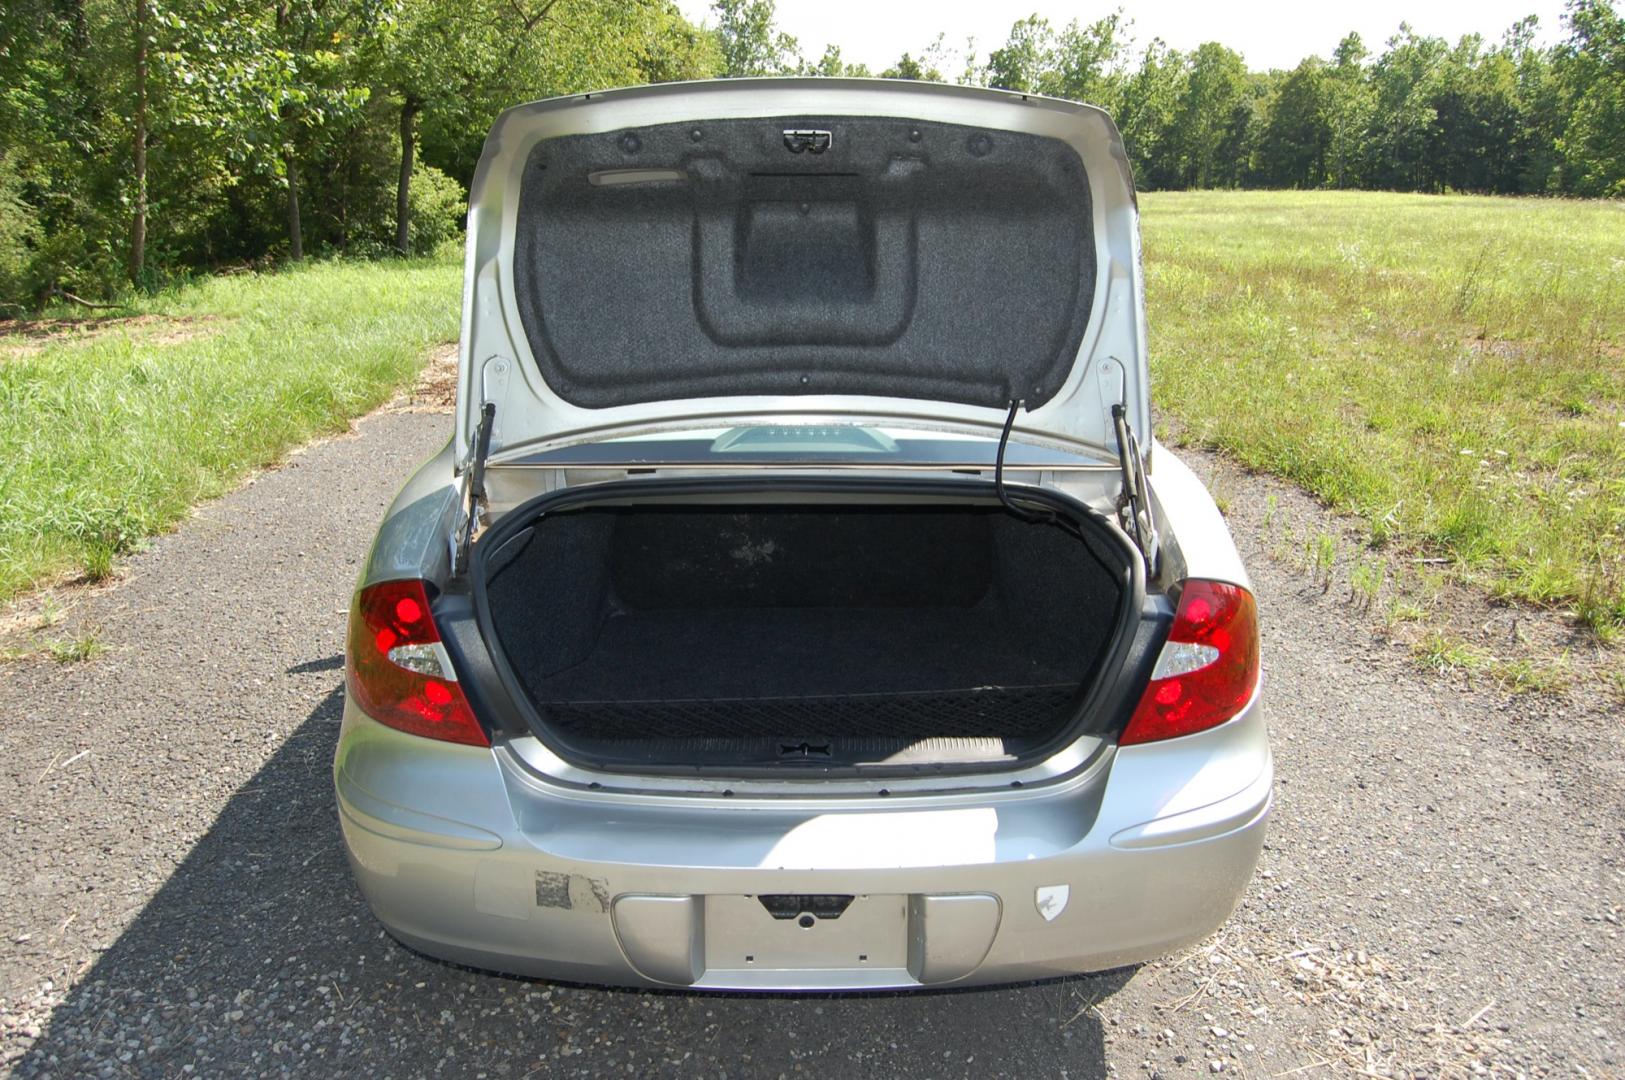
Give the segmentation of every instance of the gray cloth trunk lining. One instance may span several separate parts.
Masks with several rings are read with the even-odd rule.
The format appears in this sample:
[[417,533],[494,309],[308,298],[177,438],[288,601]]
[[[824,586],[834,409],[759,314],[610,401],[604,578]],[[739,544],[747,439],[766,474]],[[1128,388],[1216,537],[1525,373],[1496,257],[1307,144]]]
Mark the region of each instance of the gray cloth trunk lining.
[[[1018,397],[1036,408],[1055,395],[1071,369],[1086,326],[1096,275],[1089,188],[1079,156],[1059,139],[892,119],[786,117],[658,126],[631,132],[561,137],[538,144],[525,165],[516,224],[515,299],[527,339],[547,384],[569,404],[590,408],[707,396],[855,393],[998,407]],[[791,154],[782,143],[786,128],[831,130],[834,144],[823,154]],[[595,184],[593,176],[630,168],[681,178]]]

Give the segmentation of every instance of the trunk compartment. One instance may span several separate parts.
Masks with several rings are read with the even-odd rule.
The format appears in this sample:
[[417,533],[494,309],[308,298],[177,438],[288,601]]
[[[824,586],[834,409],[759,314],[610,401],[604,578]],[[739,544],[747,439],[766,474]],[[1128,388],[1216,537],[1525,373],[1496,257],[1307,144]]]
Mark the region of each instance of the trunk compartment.
[[638,771],[817,767],[864,770],[1015,766],[1090,729],[1087,700],[1120,661],[1138,616],[1132,551],[1118,534],[1077,506],[1065,507],[1070,525],[1026,522],[1003,511],[991,497],[724,491],[605,499],[583,491],[545,497],[513,511],[476,544],[472,571],[477,616],[497,670],[536,733],[566,756],[593,765]]

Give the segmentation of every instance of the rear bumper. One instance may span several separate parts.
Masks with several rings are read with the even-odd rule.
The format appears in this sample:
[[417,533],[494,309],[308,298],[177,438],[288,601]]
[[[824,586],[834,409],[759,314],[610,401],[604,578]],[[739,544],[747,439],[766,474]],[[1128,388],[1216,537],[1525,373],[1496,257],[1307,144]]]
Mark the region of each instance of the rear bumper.
[[[376,915],[397,939],[433,956],[489,969],[581,982],[725,989],[826,990],[999,983],[1110,968],[1153,958],[1205,937],[1227,919],[1252,876],[1271,803],[1272,765],[1257,698],[1238,718],[1207,733],[1115,751],[1069,783],[1034,790],[886,800],[776,800],[618,796],[545,785],[507,752],[438,744],[384,728],[347,703],[335,770],[341,824],[355,878]],[[756,898],[766,894],[842,894],[856,898],[842,915],[806,926],[771,916]]]

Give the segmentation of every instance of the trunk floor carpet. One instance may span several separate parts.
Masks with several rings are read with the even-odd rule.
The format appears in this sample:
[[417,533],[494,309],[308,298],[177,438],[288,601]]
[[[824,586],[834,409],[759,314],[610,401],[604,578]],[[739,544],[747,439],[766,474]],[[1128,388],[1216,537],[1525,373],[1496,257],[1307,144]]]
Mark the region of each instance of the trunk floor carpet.
[[598,738],[741,738],[809,734],[861,737],[1019,737],[1050,729],[1078,686],[1091,657],[1073,657],[1074,672],[1036,658],[1031,628],[1023,633],[986,605],[952,609],[737,609],[618,612],[603,622],[591,654],[576,666],[540,679],[524,679],[551,722],[580,735]]

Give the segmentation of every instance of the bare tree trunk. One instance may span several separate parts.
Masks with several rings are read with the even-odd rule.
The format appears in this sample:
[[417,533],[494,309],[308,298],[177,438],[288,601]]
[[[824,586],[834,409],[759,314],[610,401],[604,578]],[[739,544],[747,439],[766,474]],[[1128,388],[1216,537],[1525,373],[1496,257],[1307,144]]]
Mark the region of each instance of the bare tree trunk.
[[288,187],[287,208],[287,216],[290,241],[290,256],[293,261],[302,260],[303,254],[301,217],[299,199],[299,178],[297,162],[291,145],[284,150],[284,161]]
[[421,108],[421,102],[409,95],[403,103],[400,120],[401,159],[397,191],[396,224],[396,246],[402,255],[410,254],[410,186],[414,167],[415,145],[415,118]]
[[[291,134],[293,127],[293,110],[285,103],[279,111],[279,118],[283,125],[286,138],[283,149],[283,160],[288,188],[287,197],[287,219],[290,242],[290,259],[299,262],[303,258],[302,228],[299,201],[299,180],[296,153]],[[278,38],[285,39],[291,22],[291,9],[286,0],[280,0],[276,5],[275,16]]]
[[128,270],[132,283],[138,283],[144,270],[148,199],[147,161],[148,113],[148,74],[147,29],[150,15],[149,0],[135,0],[135,65],[136,99],[133,144],[133,168],[135,184],[135,195],[131,227]]

